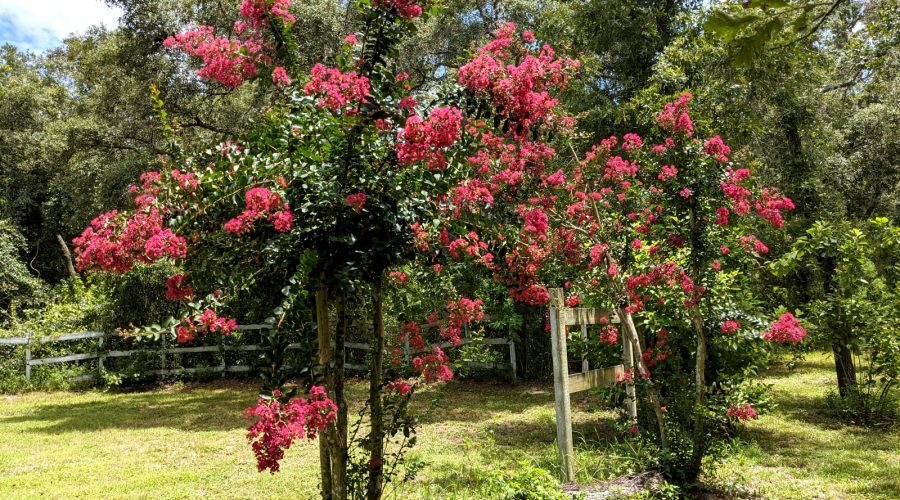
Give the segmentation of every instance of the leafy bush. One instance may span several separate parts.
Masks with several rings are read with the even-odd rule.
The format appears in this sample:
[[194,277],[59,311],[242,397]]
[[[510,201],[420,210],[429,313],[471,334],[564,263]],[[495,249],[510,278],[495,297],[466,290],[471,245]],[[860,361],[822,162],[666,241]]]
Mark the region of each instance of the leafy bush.
[[526,462],[519,462],[518,468],[514,471],[493,471],[487,478],[487,492],[494,498],[506,500],[547,500],[568,499],[567,495],[560,490],[558,480],[547,471]]
[[829,413],[835,417],[845,422],[857,425],[872,427],[889,427],[895,424],[900,414],[900,403],[892,393],[886,391],[874,384],[864,384],[851,387],[843,396],[837,391],[830,391],[826,396],[826,402]]

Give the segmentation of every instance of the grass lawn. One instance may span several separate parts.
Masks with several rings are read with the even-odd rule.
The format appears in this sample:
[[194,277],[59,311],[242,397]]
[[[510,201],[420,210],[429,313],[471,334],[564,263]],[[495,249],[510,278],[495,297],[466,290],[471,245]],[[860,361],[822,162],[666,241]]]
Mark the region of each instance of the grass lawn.
[[[254,402],[255,384],[233,382],[218,382],[171,387],[150,392],[61,392],[0,396],[0,498],[46,497],[51,498],[219,497],[224,498],[314,498],[318,482],[316,444],[303,442],[290,450],[279,474],[256,473],[255,461],[244,439],[243,408]],[[750,424],[742,436],[751,446],[728,458],[709,481],[723,489],[745,488],[771,498],[896,498],[900,493],[900,436],[838,425],[822,414],[822,396],[833,383],[826,357],[814,357],[792,372],[774,368],[767,376],[780,406],[776,412]],[[419,400],[435,399],[435,404],[422,418],[418,444],[410,456],[425,463],[415,480],[396,492],[399,498],[486,498],[488,478],[523,463],[550,470],[556,465],[554,417],[551,386],[538,384],[501,385],[467,382],[455,382],[429,389]],[[631,441],[616,438],[611,412],[598,410],[591,399],[575,400],[575,431],[581,438],[577,449],[578,479],[585,482],[603,480],[632,471],[636,466],[627,456]],[[351,385],[351,402],[359,402],[366,388],[361,383]]]

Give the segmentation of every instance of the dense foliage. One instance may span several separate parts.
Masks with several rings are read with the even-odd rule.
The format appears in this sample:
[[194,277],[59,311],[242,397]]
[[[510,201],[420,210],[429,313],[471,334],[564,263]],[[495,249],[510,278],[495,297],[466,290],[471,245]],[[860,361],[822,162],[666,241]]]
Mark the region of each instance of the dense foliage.
[[[465,335],[501,332],[519,345],[519,374],[546,376],[547,343],[542,320],[551,287],[566,288],[566,304],[613,309],[623,323],[604,325],[574,351],[599,362],[619,362],[618,342],[630,343],[640,357],[627,379],[638,382],[641,420],[622,422],[627,433],[652,444],[668,477],[686,484],[697,480],[710,449],[740,422],[766,409],[768,396],[755,377],[772,352],[810,350],[796,347],[810,326],[812,346],[833,350],[838,391],[832,406],[855,421],[890,422],[897,376],[897,219],[900,200],[898,56],[900,5],[894,0],[699,4],[695,2],[417,2],[412,0],[328,1],[249,0],[225,2],[115,0],[125,10],[120,29],[91,31],[46,54],[25,54],[7,45],[0,49],[0,276],[1,326],[33,329],[45,303],[50,317],[91,297],[96,316],[74,315],[59,328],[121,328],[195,345],[233,334],[238,321],[266,322],[264,388],[250,435],[261,469],[274,470],[293,440],[321,435],[323,495],[380,497],[386,482],[415,472],[402,466],[403,452],[415,443],[415,421],[407,406],[419,383],[451,379],[459,367],[452,357],[491,354],[457,349]],[[351,431],[344,393],[343,345],[350,340],[372,342],[366,424]],[[303,366],[287,371],[284,355],[286,330],[306,334]],[[84,289],[76,272],[101,272]]]

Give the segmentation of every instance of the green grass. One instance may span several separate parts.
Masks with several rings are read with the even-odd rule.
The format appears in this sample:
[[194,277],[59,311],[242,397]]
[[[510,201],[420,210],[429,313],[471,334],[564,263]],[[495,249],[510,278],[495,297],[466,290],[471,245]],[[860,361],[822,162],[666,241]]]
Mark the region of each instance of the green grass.
[[[58,392],[0,396],[0,498],[46,497],[53,498],[217,497],[222,498],[281,497],[314,498],[318,479],[316,445],[305,442],[289,450],[279,474],[257,473],[254,459],[244,438],[243,408],[254,402],[256,385],[234,381],[177,386],[146,392]],[[899,436],[838,425],[823,415],[822,397],[832,383],[825,358],[816,358],[792,372],[773,370],[765,379],[773,385],[779,410],[750,424],[742,436],[752,443],[746,450],[729,458],[710,480],[720,487],[745,486],[771,498],[888,498],[900,492],[900,441]],[[522,461],[551,471],[556,466],[555,429],[551,386],[540,384],[501,385],[455,381],[420,394],[423,408],[432,399],[436,404],[423,415],[418,444],[410,456],[426,464],[415,479],[396,494],[401,498],[487,498],[486,479],[497,471],[514,469]],[[575,399],[578,479],[585,482],[603,480],[632,471],[638,466],[630,458],[632,441],[619,439],[613,428],[613,413],[596,409],[596,401],[589,398]],[[366,390],[363,383],[350,386],[350,403],[357,404]]]
[[836,386],[831,357],[824,355],[811,355],[793,371],[782,368],[770,369],[762,381],[773,385],[773,396],[779,406],[775,411],[749,423],[741,434],[742,439],[751,444],[740,453],[729,458],[716,474],[716,481],[723,485],[736,484],[748,487],[757,494],[770,498],[787,499],[829,498],[840,499],[860,498],[873,499],[877,498],[892,499],[900,498],[900,432],[869,429],[844,425],[829,417],[824,402],[825,395]]

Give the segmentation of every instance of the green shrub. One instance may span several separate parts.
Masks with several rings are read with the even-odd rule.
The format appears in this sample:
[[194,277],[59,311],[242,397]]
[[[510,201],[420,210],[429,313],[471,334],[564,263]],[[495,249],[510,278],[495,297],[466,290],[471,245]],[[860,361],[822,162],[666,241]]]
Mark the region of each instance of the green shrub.
[[863,384],[849,387],[843,397],[836,391],[832,390],[826,396],[826,402],[829,413],[844,422],[867,427],[890,427],[896,423],[900,414],[900,403],[891,391],[885,391],[873,384]]

